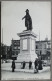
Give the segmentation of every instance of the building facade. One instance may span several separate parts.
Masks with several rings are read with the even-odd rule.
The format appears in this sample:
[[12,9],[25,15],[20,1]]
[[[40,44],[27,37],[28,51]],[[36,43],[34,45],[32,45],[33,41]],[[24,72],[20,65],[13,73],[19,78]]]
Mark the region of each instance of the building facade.
[[17,58],[19,51],[20,53],[20,40],[14,40],[12,39],[11,43],[12,53],[12,57],[16,56]]
[[41,56],[42,60],[50,59],[51,49],[51,41],[49,40],[45,40],[43,41],[36,41],[36,54],[39,56],[37,57]]
[[11,52],[10,54],[11,50],[10,52],[10,46],[5,45],[1,45],[1,55],[2,59],[9,59],[11,56]]

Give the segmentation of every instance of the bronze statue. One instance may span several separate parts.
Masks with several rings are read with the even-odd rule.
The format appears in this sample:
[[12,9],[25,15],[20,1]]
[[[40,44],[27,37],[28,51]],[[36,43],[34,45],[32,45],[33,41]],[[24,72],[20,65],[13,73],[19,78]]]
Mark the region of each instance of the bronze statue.
[[25,25],[27,28],[27,30],[32,30],[32,20],[30,15],[29,14],[29,10],[27,8],[25,12],[26,12],[26,14],[22,19],[22,21],[25,17]]

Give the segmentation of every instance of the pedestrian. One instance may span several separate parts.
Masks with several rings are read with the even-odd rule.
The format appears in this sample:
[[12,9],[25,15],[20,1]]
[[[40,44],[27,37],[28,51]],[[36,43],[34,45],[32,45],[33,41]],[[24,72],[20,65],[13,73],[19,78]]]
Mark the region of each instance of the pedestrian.
[[38,69],[41,70],[43,69],[42,64],[41,58],[40,60],[39,58],[38,65],[39,63]]
[[38,71],[38,59],[36,57],[35,64],[36,74]]
[[12,64],[12,72],[14,72],[15,68],[15,61],[13,59]]
[[23,61],[23,65],[22,69],[26,68],[25,67],[25,63],[26,65],[25,61]]
[[29,65],[29,69],[31,69],[32,63],[30,60]]

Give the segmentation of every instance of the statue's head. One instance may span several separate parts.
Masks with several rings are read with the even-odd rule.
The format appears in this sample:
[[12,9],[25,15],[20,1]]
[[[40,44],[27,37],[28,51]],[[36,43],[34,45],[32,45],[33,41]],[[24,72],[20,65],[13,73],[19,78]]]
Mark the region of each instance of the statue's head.
[[29,10],[27,8],[25,12],[28,13],[29,13]]

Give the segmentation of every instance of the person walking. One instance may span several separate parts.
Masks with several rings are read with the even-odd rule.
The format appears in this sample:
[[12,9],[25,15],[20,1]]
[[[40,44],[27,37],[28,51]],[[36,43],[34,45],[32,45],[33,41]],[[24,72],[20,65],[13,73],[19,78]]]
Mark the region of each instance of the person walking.
[[31,69],[32,63],[30,60],[29,65],[29,69]]
[[38,71],[38,59],[36,57],[35,64],[36,74]]
[[13,59],[12,64],[12,72],[14,72],[15,68],[15,61]]
[[25,61],[23,61],[23,65],[21,69],[24,69],[25,67],[25,63],[26,65]]
[[38,62],[39,66],[38,69],[41,70],[43,69],[42,64],[42,62],[40,58]]

